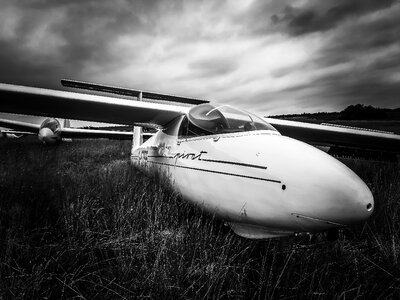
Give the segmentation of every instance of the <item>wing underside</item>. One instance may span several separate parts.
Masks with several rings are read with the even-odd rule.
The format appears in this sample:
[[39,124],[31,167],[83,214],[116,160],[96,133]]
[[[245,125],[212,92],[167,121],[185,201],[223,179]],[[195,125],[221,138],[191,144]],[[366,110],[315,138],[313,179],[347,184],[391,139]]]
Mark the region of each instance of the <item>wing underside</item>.
[[[117,139],[132,140],[133,135],[133,131],[123,131],[111,130],[91,129],[75,128],[69,127],[71,128],[63,128],[61,134],[62,138],[100,138]],[[148,133],[143,133],[143,137],[149,137],[154,134]]]
[[196,105],[205,103],[209,103],[209,101],[202,99],[197,99],[179,96],[173,95],[162,94],[153,92],[143,91],[118,87],[79,81],[74,80],[62,79],[60,83],[64,86],[73,88],[82,89],[101,92],[133,97],[138,97],[141,92],[143,98],[173,102],[183,103]]
[[0,84],[0,111],[13,113],[73,119],[102,122],[106,123],[130,125],[143,124],[149,124],[162,127],[175,118],[187,112],[190,109],[187,107],[155,103],[143,102],[113,97],[109,97],[38,88],[5,84]]
[[40,125],[20,121],[4,119],[0,119],[0,127],[3,127],[22,132],[27,133],[32,133],[37,134],[39,129]]

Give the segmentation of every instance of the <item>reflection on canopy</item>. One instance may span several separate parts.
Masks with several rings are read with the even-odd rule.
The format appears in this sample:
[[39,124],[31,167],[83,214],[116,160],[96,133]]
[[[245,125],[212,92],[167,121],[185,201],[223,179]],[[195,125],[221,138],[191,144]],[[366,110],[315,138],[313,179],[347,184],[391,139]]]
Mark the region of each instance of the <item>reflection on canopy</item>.
[[254,115],[227,105],[216,106],[209,104],[204,104],[193,107],[188,114],[189,124],[181,124],[184,126],[188,126],[188,135],[203,135],[227,133],[251,131],[254,130],[276,130],[275,128],[260,118]]

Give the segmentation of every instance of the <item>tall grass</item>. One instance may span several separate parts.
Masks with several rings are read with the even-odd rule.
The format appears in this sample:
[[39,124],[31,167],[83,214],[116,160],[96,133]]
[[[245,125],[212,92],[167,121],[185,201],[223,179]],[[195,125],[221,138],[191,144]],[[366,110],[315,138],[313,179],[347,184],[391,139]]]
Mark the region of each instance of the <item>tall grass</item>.
[[345,230],[337,242],[328,242],[322,238],[310,243],[308,238],[286,238],[263,241],[251,241],[236,236],[220,221],[182,200],[159,174],[146,174],[129,164],[130,143],[122,141],[76,141],[53,148],[45,147],[33,141],[1,141],[0,149],[0,298],[81,298],[85,299],[108,298],[172,298],[176,299],[239,298],[365,298],[392,298],[400,295],[399,255],[400,251],[400,183],[399,165],[351,160],[344,161],[367,182],[375,196],[375,214],[365,223]]

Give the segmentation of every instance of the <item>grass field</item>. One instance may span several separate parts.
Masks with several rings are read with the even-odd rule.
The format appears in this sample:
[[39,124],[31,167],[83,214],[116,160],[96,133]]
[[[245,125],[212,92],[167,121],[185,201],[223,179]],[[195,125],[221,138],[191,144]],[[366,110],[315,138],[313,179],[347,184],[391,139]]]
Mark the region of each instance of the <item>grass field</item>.
[[157,174],[149,175],[131,166],[128,160],[131,142],[125,141],[90,140],[64,143],[54,148],[42,146],[35,140],[0,140],[0,298],[47,298],[66,299],[141,298],[202,299],[211,298],[256,299],[273,298],[288,299],[305,298],[309,299],[328,298],[350,299],[359,298],[381,299],[400,297],[400,173],[398,164],[355,160],[343,161],[369,185],[375,197],[375,213],[366,223],[344,230],[338,241],[329,242],[322,238],[312,243],[305,237],[294,237],[261,241],[246,240],[235,235],[222,222],[186,203]]

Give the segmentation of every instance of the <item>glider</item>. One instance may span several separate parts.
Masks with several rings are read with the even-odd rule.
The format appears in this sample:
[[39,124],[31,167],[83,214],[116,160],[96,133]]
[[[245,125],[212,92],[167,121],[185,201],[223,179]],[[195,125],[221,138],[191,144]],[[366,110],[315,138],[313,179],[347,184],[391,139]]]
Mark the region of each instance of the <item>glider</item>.
[[99,138],[122,139],[132,139],[132,132],[123,131],[105,130],[75,128],[69,127],[69,120],[65,118],[63,125],[61,123],[57,118],[47,118],[40,124],[36,124],[20,121],[4,119],[0,119],[0,126],[12,129],[14,130],[2,130],[2,135],[6,134],[6,137],[13,137],[13,135],[19,138],[26,135],[37,135],[39,140],[45,144],[55,144],[59,142],[63,139],[80,138]]
[[[276,120],[267,120],[228,105],[213,105],[204,100],[113,87],[83,82],[64,80],[63,85],[109,94],[113,96],[78,93],[4,84],[0,84],[0,111],[23,114],[48,116],[131,125],[135,126],[131,154],[132,163],[148,170],[157,169],[166,174],[174,188],[187,200],[201,207],[227,222],[236,234],[246,238],[259,239],[322,231],[348,226],[367,219],[373,212],[374,200],[370,189],[356,174],[335,158],[296,138],[313,137],[318,130],[317,139],[323,138],[323,143],[335,143],[363,135],[362,139],[350,142],[360,147],[376,144],[375,150],[400,152],[400,135],[365,134],[361,131],[338,134],[328,128],[307,128],[305,124],[280,123]],[[158,127],[157,133],[142,143],[142,126]],[[143,98],[173,102],[180,104],[143,102]],[[185,107],[182,102],[192,105]],[[125,97],[137,97],[129,100]]]

